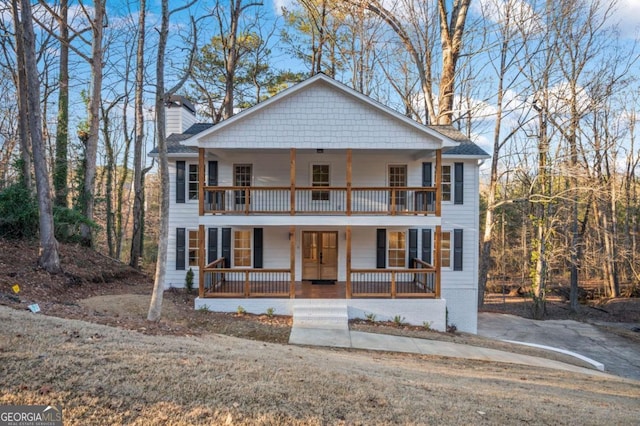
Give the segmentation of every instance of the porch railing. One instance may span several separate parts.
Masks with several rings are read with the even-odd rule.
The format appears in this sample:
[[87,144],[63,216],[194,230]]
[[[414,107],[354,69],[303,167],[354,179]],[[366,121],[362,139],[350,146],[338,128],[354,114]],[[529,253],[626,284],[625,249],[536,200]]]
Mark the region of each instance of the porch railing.
[[435,214],[435,187],[295,187],[292,191],[292,187],[229,187],[207,186],[204,189],[204,213],[220,214],[296,214],[371,215],[377,214],[396,215]]
[[224,268],[224,258],[220,258],[204,267],[203,281],[200,285],[203,297],[290,297],[295,289],[290,269],[263,269],[241,268]]
[[352,269],[350,272],[350,285],[352,297],[379,297],[383,298],[410,297],[430,297],[435,298],[439,293],[439,289],[437,289],[436,268],[433,266],[419,259],[413,259],[414,268],[400,269]]

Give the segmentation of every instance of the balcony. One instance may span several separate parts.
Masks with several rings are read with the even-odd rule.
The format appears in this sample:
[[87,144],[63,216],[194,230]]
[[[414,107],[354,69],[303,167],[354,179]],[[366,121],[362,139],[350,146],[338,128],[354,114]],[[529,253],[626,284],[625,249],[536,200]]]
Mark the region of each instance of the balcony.
[[275,215],[401,215],[439,215],[436,200],[436,187],[266,187],[204,186],[201,214],[256,215],[262,214]]

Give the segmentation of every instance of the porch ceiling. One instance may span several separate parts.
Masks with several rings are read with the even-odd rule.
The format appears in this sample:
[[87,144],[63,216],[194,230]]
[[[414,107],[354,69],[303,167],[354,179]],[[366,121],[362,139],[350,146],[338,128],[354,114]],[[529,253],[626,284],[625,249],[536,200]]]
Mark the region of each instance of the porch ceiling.
[[[209,157],[225,158],[228,155],[238,153],[247,153],[274,154],[289,155],[290,149],[261,148],[256,147],[254,148],[225,148],[221,149],[211,148],[205,148],[205,154]],[[396,154],[400,152],[417,160],[424,158],[435,158],[436,150],[422,149],[410,149],[392,148],[378,149],[373,147],[365,149],[352,148],[352,152],[357,154],[362,152],[369,153],[374,152],[377,154]],[[320,147],[312,149],[296,149],[296,155],[308,155],[310,154],[317,155],[320,159],[322,155],[332,155],[341,154],[346,155],[348,147],[341,149],[327,149]]]
[[360,227],[411,227],[440,226],[442,221],[441,217],[420,215],[410,216],[346,216],[298,215],[291,216],[287,215],[228,215],[224,216],[207,215],[199,217],[199,224],[204,225],[224,224],[224,226],[248,226],[275,227],[303,226],[324,227],[332,227],[332,228],[349,226]]

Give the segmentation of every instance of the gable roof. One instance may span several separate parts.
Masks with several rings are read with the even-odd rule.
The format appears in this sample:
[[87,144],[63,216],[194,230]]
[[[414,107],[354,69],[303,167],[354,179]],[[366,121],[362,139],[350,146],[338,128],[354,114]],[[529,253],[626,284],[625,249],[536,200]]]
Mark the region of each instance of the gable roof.
[[[167,137],[167,150],[169,154],[183,154],[190,155],[197,154],[199,145],[211,135],[228,127],[248,119],[275,104],[285,99],[290,98],[312,86],[324,83],[335,89],[340,93],[367,105],[386,117],[397,121],[426,136],[431,140],[440,142],[445,156],[460,158],[490,158],[489,154],[451,125],[435,125],[425,126],[408,117],[349,87],[322,73],[319,73],[279,93],[265,101],[243,111],[217,124],[209,123],[195,123],[181,134],[172,134]],[[148,155],[157,155],[158,151],[156,146]]]
[[[321,73],[319,73],[280,92],[274,96],[225,120],[206,130],[183,141],[183,145],[196,147],[207,141],[211,141],[214,134],[220,133],[242,122],[247,121],[254,117],[261,117],[264,112],[269,110],[276,105],[286,102],[291,102],[304,92],[319,86],[329,86],[333,93],[337,93],[341,98],[353,104],[365,105],[375,116],[388,122],[395,122],[400,126],[410,130],[415,135],[422,135],[424,141],[429,141],[443,148],[452,148],[458,146],[457,142],[446,135],[416,121],[335,80]],[[330,112],[336,114],[335,110]]]

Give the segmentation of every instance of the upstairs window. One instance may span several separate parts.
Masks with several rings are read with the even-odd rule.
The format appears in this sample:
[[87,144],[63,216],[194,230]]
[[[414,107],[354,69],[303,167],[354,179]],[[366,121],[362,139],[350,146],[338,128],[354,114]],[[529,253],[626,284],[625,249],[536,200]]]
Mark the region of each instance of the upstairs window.
[[[389,187],[407,187],[407,165],[393,165],[389,167]],[[402,190],[393,191],[394,197],[394,201],[396,210],[404,210],[406,202],[406,191]]]
[[[251,186],[252,174],[252,164],[239,164],[234,166],[234,186],[239,187],[247,187]],[[235,190],[235,203],[238,205],[244,205],[246,202],[246,192],[243,190]]]
[[452,201],[452,165],[442,165],[442,172],[441,183],[442,201],[444,202],[448,202]]
[[188,174],[188,200],[198,200],[199,196],[199,169],[197,164],[190,164]]
[[[314,164],[312,167],[312,187],[330,187],[330,170],[329,165]],[[313,190],[312,195],[312,201],[329,201],[329,191]]]

